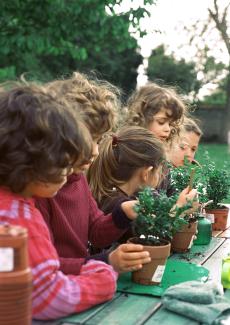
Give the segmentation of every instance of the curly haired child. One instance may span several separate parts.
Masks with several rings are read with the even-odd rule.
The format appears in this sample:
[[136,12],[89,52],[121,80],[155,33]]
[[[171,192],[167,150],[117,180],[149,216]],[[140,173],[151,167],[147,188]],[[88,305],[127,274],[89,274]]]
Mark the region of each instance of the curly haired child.
[[[178,134],[185,115],[187,114],[187,107],[182,97],[172,88],[165,86],[161,86],[153,82],[149,82],[132,93],[127,103],[127,115],[126,124],[131,125],[136,125],[144,127],[150,131],[165,144],[166,153],[169,149],[169,146],[173,140]],[[171,185],[170,177],[168,168],[166,167],[163,173],[164,175],[161,182],[158,186],[157,190],[165,190],[169,197],[173,192]]]
[[33,319],[53,319],[68,315],[72,313],[79,312],[110,299],[115,292],[117,275],[111,266],[100,261],[91,260],[84,263],[79,270],[79,276],[75,276],[70,273],[66,275],[60,271],[60,263],[58,255],[52,243],[49,231],[40,212],[35,208],[34,197],[53,197],[66,181],[73,165],[77,165],[83,160],[88,160],[91,155],[91,137],[76,111],[61,103],[53,96],[41,88],[32,85],[24,86],[19,85],[0,93],[0,222],[23,226],[28,229],[29,244],[28,242],[29,262],[33,276],[33,292],[32,297]]
[[[126,208],[125,202],[119,202],[110,214],[106,215],[99,209],[93,197],[84,174],[82,173],[89,165],[90,161],[82,161],[80,166],[74,166],[74,173],[68,177],[67,183],[62,188],[54,198],[42,199],[38,199],[36,203],[42,214],[48,226],[61,261],[61,268],[64,273],[78,274],[83,264],[89,259],[100,259],[110,264],[119,272],[128,271],[141,268],[142,264],[150,261],[149,254],[143,250],[143,246],[139,245],[122,245],[113,251],[91,256],[88,247],[88,241],[94,246],[102,248],[107,246],[120,237],[131,226],[132,220],[135,216],[133,211]],[[98,141],[104,133],[114,128],[116,120],[116,114],[119,101],[114,87],[107,83],[89,79],[88,77],[79,73],[75,73],[70,79],[56,81],[47,85],[48,90],[53,89],[57,95],[64,98],[76,106],[76,110],[81,112],[83,119],[93,138],[94,148],[94,157],[98,152]]]

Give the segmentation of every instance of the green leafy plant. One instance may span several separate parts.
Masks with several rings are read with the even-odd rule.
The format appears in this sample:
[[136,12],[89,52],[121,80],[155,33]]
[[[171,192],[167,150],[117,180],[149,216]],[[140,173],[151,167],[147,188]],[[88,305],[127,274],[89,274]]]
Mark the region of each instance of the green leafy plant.
[[192,203],[188,202],[185,206],[178,208],[176,204],[178,197],[177,193],[169,198],[164,192],[159,193],[159,195],[154,195],[152,188],[147,187],[138,193],[139,201],[136,206],[135,209],[138,215],[134,223],[134,231],[137,237],[145,239],[145,245],[159,245],[163,240],[167,240],[171,241],[174,234],[181,228],[183,224],[188,224],[188,219],[181,217],[184,212],[192,207]]
[[210,159],[208,152],[205,152],[204,162],[203,167],[203,180],[205,184],[206,190],[205,192],[206,200],[212,200],[213,202],[209,205],[209,209],[214,209],[219,208],[221,207],[221,203],[228,197],[230,189],[230,179],[229,166],[227,166],[227,162],[225,162],[224,167],[221,169],[217,168],[215,163]]
[[193,188],[196,188],[199,194],[199,203],[203,203],[207,201],[206,191],[207,183],[204,173],[204,167],[198,164],[191,164],[185,157],[184,165],[182,166],[176,167],[170,166],[170,171],[171,183],[173,188],[177,194],[178,194],[189,185],[190,176],[192,171],[193,169],[194,171]]
[[217,167],[215,163],[211,160],[208,152],[206,151],[203,156],[203,165],[194,165],[185,160],[184,166],[175,168],[171,167],[170,173],[172,185],[176,192],[176,193],[180,193],[184,188],[188,186],[191,169],[194,168],[195,170],[195,175],[193,184],[193,188],[196,188],[199,194],[199,202],[204,203],[211,200],[214,201],[207,206],[212,209],[220,208],[220,204],[228,197],[230,190],[230,179],[229,166],[227,166],[227,162],[225,162],[224,167],[221,169]]

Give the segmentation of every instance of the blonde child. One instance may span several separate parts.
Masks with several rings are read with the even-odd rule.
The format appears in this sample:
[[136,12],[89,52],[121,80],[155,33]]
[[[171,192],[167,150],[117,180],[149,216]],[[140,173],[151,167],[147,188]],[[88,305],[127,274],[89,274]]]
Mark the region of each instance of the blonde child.
[[184,162],[186,158],[191,163],[196,163],[194,159],[196,151],[197,151],[201,136],[203,135],[202,131],[195,120],[191,118],[185,118],[183,125],[181,127],[180,133],[178,137],[176,137],[172,144],[168,155],[169,159],[173,166],[177,167],[185,165],[184,164]]
[[82,266],[88,259],[97,259],[102,260],[112,265],[116,271],[121,272],[142,268],[142,264],[150,261],[149,254],[143,250],[143,246],[139,245],[122,245],[113,251],[91,256],[88,247],[89,241],[93,246],[102,248],[109,245],[120,237],[131,227],[132,220],[135,216],[133,210],[129,208],[128,202],[119,201],[110,214],[106,215],[98,208],[90,190],[83,171],[88,167],[90,162],[94,159],[98,152],[98,142],[104,133],[114,128],[116,123],[117,108],[119,103],[114,87],[107,83],[89,79],[84,75],[75,72],[72,78],[53,82],[47,86],[48,90],[54,90],[58,96],[67,100],[74,105],[76,110],[81,113],[85,123],[89,130],[92,136],[94,145],[94,157],[89,161],[82,161],[80,165],[74,166],[74,173],[68,177],[67,182],[54,198],[42,199],[38,199],[36,204],[43,216],[49,228],[55,246],[59,255],[61,263],[61,269],[64,273],[79,274]]
[[[136,127],[125,127],[121,129],[115,134],[105,137],[100,144],[100,152],[98,156],[90,167],[89,174],[89,182],[93,193],[98,202],[101,209],[107,213],[110,212],[117,203],[124,198],[133,199],[136,192],[144,186],[149,186],[156,188],[161,176],[161,169],[165,159],[165,155],[162,142],[153,136],[151,132],[144,128],[135,126]],[[187,188],[181,192],[177,204],[180,206],[184,205],[188,200],[193,198],[196,194],[196,189],[189,192]]]
[[47,225],[39,211],[35,207],[33,197],[53,197],[66,181],[73,165],[77,166],[79,161],[88,160],[91,155],[91,137],[76,111],[69,109],[67,104],[61,103],[54,97],[43,89],[32,86],[19,86],[0,93],[0,222],[23,226],[28,229],[29,243],[28,241],[29,262],[33,276],[33,292],[32,297],[33,319],[53,319],[79,312],[110,299],[116,290],[116,274],[111,266],[99,261],[91,260],[82,265],[79,271],[79,277],[70,273],[66,275],[61,272],[59,257],[52,243]]

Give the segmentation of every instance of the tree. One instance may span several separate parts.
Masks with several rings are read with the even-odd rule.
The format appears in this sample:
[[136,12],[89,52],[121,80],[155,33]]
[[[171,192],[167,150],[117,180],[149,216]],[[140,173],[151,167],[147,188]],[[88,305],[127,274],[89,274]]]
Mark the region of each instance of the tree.
[[229,18],[228,20],[229,14],[229,10],[230,2],[228,2],[222,10],[221,10],[219,2],[217,0],[213,0],[213,4],[214,8],[208,10],[209,12],[210,18],[214,21],[216,29],[217,29],[223,42],[224,43],[227,50],[228,56],[228,65],[226,68],[227,72],[226,79],[226,86],[225,90],[226,96],[226,113],[225,124],[223,125],[224,129],[224,140],[226,141],[228,137],[228,132],[230,132],[230,31]]
[[188,94],[195,96],[200,88],[202,83],[197,79],[197,73],[195,63],[191,62],[187,62],[183,59],[179,60],[176,60],[173,55],[165,55],[165,47],[162,45],[153,50],[148,62],[147,74],[150,80],[162,80],[164,84],[175,86],[179,87],[183,93]]
[[[0,2],[0,29],[1,33],[0,42],[0,80],[13,79],[24,73],[32,74],[36,78],[46,81],[63,75],[67,75],[74,70],[98,70],[101,75],[121,86],[127,88],[126,79],[127,75],[129,84],[135,83],[136,75],[136,69],[140,62],[140,56],[137,52],[137,40],[131,36],[129,30],[131,25],[133,30],[139,33],[143,32],[139,29],[139,20],[149,12],[144,8],[130,9],[126,12],[117,14],[115,10],[122,2],[122,0],[47,0],[40,1],[36,0],[12,0]],[[145,0],[144,4],[152,4],[154,0]],[[125,65],[121,66],[122,58],[125,58]]]
[[[227,135],[230,128],[230,34],[230,22],[229,17],[230,13],[229,11],[230,1],[225,2],[218,0],[212,0],[212,7],[208,8],[207,13],[207,19],[196,21],[193,26],[184,26],[184,30],[185,30],[190,43],[186,45],[195,49],[194,62],[196,63],[196,67],[199,72],[203,84],[209,84],[216,85],[216,89],[212,95],[205,98],[205,102],[221,102],[225,101],[225,113],[226,117],[224,120],[222,141],[227,142]],[[228,60],[217,59],[216,51],[219,57],[224,53]],[[184,44],[182,47],[186,47]]]

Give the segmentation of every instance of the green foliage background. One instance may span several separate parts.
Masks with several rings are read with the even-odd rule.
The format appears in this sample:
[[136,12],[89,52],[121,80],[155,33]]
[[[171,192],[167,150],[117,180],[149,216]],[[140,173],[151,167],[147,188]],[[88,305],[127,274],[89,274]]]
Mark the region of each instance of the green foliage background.
[[[137,74],[136,70],[141,62],[142,57],[137,52],[138,45],[136,39],[130,35],[129,30],[130,26],[140,34],[144,32],[138,28],[140,18],[149,13],[144,8],[132,9],[122,14],[115,14],[114,5],[119,5],[122,0],[25,0],[1,0],[0,5],[0,81],[17,78],[24,73],[29,77],[43,81],[49,80],[70,74],[75,70],[86,72],[94,70],[99,72],[100,76],[127,90],[135,87]],[[139,1],[142,5],[153,4],[153,0]]]

